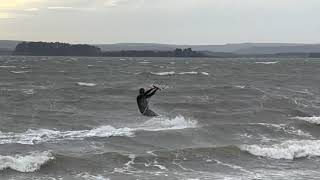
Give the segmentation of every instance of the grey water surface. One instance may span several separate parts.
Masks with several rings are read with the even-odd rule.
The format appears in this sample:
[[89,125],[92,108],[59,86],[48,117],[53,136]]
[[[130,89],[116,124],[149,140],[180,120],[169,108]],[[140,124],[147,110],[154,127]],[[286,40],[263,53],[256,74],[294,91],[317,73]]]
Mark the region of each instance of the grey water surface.
[[[320,179],[320,111],[320,59],[245,59],[167,58],[99,58],[77,57],[27,57],[1,56],[0,64],[0,179],[7,180],[47,179],[66,180],[88,179],[93,180],[132,180],[177,180],[248,179]],[[150,100],[150,108],[162,115],[156,118],[148,118],[140,115],[136,103],[136,97],[140,87],[149,88],[154,83],[166,88],[158,93]]]

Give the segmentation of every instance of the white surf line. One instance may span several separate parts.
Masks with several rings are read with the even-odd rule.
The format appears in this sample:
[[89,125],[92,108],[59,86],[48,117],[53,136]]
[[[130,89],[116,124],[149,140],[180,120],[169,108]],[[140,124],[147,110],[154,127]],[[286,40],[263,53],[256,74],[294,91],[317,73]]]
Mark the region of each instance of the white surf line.
[[97,85],[94,83],[81,82],[77,82],[77,85],[81,86],[85,86],[92,87]]
[[42,165],[46,164],[49,161],[55,159],[55,158],[51,153],[50,151],[47,151],[43,152],[33,152],[27,155],[2,156],[0,154],[0,172],[6,169],[10,169],[21,172],[34,172],[40,169]]
[[296,158],[309,157],[316,157],[320,156],[320,140],[289,140],[278,144],[268,145],[252,144],[254,145],[241,145],[239,148],[244,151],[246,151],[253,155],[258,156],[265,157],[273,159],[285,159],[292,160]]

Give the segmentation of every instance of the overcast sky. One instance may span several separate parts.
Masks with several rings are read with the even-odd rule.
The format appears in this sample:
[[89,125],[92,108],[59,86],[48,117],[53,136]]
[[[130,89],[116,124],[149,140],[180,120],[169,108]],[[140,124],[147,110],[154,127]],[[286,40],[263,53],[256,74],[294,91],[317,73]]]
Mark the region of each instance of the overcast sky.
[[13,40],[58,41],[77,43],[113,43],[132,42],[184,44],[216,44],[250,42],[275,42],[298,43],[320,43],[320,0],[0,0],[0,39]]

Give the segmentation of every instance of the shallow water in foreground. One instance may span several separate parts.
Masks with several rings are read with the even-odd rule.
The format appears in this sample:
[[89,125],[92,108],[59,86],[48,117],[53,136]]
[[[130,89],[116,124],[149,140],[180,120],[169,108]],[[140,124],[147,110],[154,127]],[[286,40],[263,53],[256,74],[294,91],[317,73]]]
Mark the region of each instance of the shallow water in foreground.
[[[319,80],[320,59],[246,59],[138,58],[91,58],[69,57],[9,57],[1,56],[0,61],[0,179],[8,179],[25,180],[30,179],[85,180],[162,179],[178,180],[247,179],[320,179],[320,154],[320,97]],[[139,87],[150,87],[153,82],[168,86],[165,90],[159,92],[151,99],[151,109],[162,115],[157,118],[146,118],[139,114],[135,100]]]

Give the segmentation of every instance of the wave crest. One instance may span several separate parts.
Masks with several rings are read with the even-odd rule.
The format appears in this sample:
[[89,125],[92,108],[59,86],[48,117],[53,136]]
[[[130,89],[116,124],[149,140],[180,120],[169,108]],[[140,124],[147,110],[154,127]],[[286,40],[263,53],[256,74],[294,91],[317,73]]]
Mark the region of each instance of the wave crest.
[[318,116],[314,116],[310,117],[294,117],[293,119],[301,120],[314,124],[320,124],[320,117]]
[[158,73],[154,72],[152,72],[150,73],[154,75],[165,76],[169,75],[173,75],[176,73],[173,71],[169,71],[171,72],[156,72]]
[[69,140],[73,140],[86,138],[93,137],[100,137],[123,136],[130,136],[134,135],[132,129],[128,128],[118,128],[118,129],[111,126],[103,126],[89,130],[69,131],[61,131],[45,129],[31,130],[29,130],[23,133],[11,133],[13,132],[6,133],[1,133],[0,131],[0,144],[18,143],[19,144],[38,144],[44,142],[50,141]]
[[278,159],[287,159],[292,160],[296,158],[320,156],[320,140],[305,140],[295,141],[289,140],[291,141],[286,141],[282,143],[269,146],[265,145],[244,145],[240,146],[240,149],[256,156],[269,157],[267,158]]
[[94,83],[81,82],[77,82],[77,85],[81,86],[85,86],[92,87],[97,85]]
[[156,117],[149,120],[144,123],[139,127],[136,129],[140,130],[153,131],[170,130],[174,130],[190,128],[195,128],[197,125],[197,121],[189,119],[184,118],[183,116],[179,115],[172,119],[164,117]]
[[267,64],[265,65],[272,64],[276,64],[280,62],[276,61],[271,61],[269,62],[255,62],[255,64]]
[[34,172],[40,169],[40,167],[49,161],[55,159],[51,152],[46,151],[44,152],[33,152],[28,155],[22,156],[23,155],[7,156],[1,156],[0,154],[0,170],[10,169],[21,172]]
[[186,119],[182,116],[178,116],[172,119],[165,117],[159,117],[153,118],[140,125],[134,127],[130,127],[116,128],[109,125],[105,126],[101,126],[90,130],[66,131],[51,130],[47,129],[28,130],[22,133],[15,133],[11,132],[5,133],[0,132],[0,144],[11,144],[15,143],[20,144],[27,144],[32,145],[50,141],[73,140],[80,140],[85,138],[96,137],[104,137],[121,136],[132,137],[136,131],[142,131],[140,130],[148,131],[152,131],[173,130],[178,129],[193,128],[197,126],[197,122],[189,119]]
[[206,72],[198,72],[194,71],[184,72],[178,72],[170,71],[168,72],[150,72],[151,74],[161,76],[177,75],[204,75],[208,76],[210,74]]

